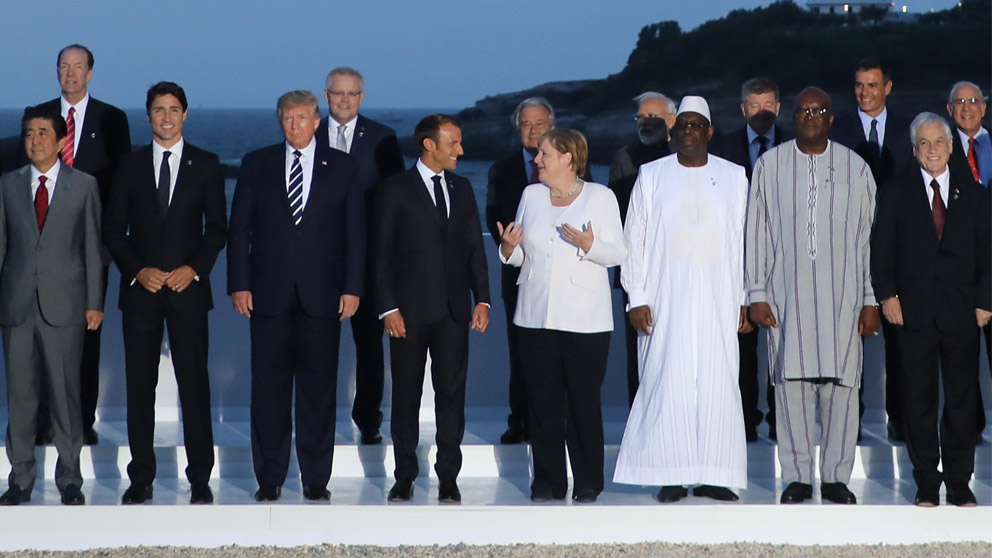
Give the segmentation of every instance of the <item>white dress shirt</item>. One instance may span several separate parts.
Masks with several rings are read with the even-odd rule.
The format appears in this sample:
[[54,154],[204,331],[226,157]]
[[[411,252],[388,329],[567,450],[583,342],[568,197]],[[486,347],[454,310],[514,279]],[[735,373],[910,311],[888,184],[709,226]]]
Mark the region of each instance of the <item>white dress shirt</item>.
[[[300,161],[302,169],[303,188],[302,206],[305,210],[311,188],[316,141],[314,137],[307,146],[299,150],[301,153]],[[286,142],[285,183],[288,197],[290,174],[295,157],[293,153],[298,150]]]
[[[350,153],[353,144],[353,140],[357,121],[357,114],[353,119],[346,123],[344,132],[346,144],[346,153]],[[338,128],[341,124],[334,120],[333,116],[328,116],[328,127],[329,145],[333,148],[337,149]]]
[[74,105],[71,105],[65,98],[60,96],[61,112],[62,116],[68,121],[68,114],[70,106],[75,109],[74,116],[75,125],[74,136],[74,159],[78,149],[79,143],[82,136],[82,130],[89,99],[88,92],[84,98]]
[[55,163],[46,173],[41,173],[35,166],[31,165],[31,199],[33,203],[37,193],[40,184],[40,176],[46,176],[46,188],[48,192],[49,205],[50,206],[55,193],[55,188],[61,165],[61,161],[57,159]]
[[415,166],[420,174],[428,191],[430,197],[437,207],[437,202],[434,196],[434,183],[432,178],[439,175],[442,177],[443,193],[445,200],[447,215],[450,217],[451,208],[449,186],[443,172],[436,173],[424,164],[419,158]]
[[932,180],[936,179],[939,185],[940,193],[946,210],[949,194],[949,167],[945,167],[944,171],[936,177],[931,176],[928,172],[921,168],[925,188],[930,206],[932,209],[934,198],[934,190],[930,185]]
[[170,152],[169,160],[170,176],[169,203],[171,203],[172,197],[174,193],[178,175],[181,167],[181,157],[184,144],[184,140],[180,137],[179,141],[170,148],[166,149],[153,139],[152,145],[153,163],[153,171],[155,178],[155,185],[157,186],[160,179],[162,159],[166,150]]

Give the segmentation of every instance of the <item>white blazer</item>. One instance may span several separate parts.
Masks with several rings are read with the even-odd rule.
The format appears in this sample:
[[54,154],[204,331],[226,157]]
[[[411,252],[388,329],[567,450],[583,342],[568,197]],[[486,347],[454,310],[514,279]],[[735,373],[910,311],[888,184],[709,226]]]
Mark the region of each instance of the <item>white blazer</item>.
[[[518,282],[518,296],[513,323],[521,327],[549,329],[581,333],[613,331],[612,291],[607,268],[621,263],[626,255],[618,203],[613,192],[602,184],[587,182],[569,206],[562,208],[552,207],[549,188],[541,183],[528,186],[523,192],[514,222],[522,227],[523,239],[508,259],[500,255],[502,263],[522,267]],[[594,244],[587,253],[564,240],[560,231],[563,222],[583,231],[589,221],[593,224]]]

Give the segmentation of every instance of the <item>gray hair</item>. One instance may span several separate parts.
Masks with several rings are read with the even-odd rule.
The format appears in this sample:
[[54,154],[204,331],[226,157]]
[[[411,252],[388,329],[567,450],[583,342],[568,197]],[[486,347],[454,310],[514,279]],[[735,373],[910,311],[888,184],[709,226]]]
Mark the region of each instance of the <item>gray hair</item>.
[[653,91],[645,91],[632,99],[639,105],[646,100],[653,99],[658,99],[665,102],[668,114],[674,114],[678,111],[676,105],[667,95]]
[[779,88],[775,82],[766,78],[757,77],[748,80],[743,83],[741,91],[741,102],[746,103],[749,95],[753,94],[758,95],[770,92],[774,94],[776,102],[780,101],[779,92]]
[[520,115],[525,108],[538,106],[546,109],[549,114],[550,124],[552,128],[554,127],[555,119],[554,111],[550,103],[544,97],[534,96],[525,99],[518,104],[511,118],[513,124],[519,131],[520,125]]
[[330,89],[332,78],[337,75],[344,75],[354,77],[364,84],[364,80],[362,74],[358,71],[350,67],[344,66],[340,66],[331,70],[328,74],[325,83],[325,89]]
[[309,104],[313,107],[315,114],[319,115],[319,106],[317,98],[312,92],[304,90],[294,90],[285,93],[279,97],[277,104],[277,116],[281,119],[283,110]]
[[955,97],[955,93],[962,87],[969,86],[973,88],[977,91],[979,96],[983,102],[985,102],[985,98],[983,93],[980,87],[976,84],[972,82],[968,81],[957,81],[952,87],[949,93],[947,102],[949,105],[953,103]]
[[917,140],[918,130],[924,126],[932,124],[940,124],[944,130],[946,139],[952,140],[952,130],[948,123],[943,117],[931,112],[922,112],[913,119],[910,126],[910,136],[911,142],[914,147],[917,145]]

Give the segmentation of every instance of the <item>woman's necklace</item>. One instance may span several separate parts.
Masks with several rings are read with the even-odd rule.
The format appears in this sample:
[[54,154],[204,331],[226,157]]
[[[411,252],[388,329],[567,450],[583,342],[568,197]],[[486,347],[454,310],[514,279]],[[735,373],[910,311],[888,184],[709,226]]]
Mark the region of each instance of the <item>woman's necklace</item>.
[[549,188],[551,197],[557,199],[565,199],[570,197],[576,193],[582,184],[582,179],[577,179],[575,186],[568,192],[564,194],[559,195]]

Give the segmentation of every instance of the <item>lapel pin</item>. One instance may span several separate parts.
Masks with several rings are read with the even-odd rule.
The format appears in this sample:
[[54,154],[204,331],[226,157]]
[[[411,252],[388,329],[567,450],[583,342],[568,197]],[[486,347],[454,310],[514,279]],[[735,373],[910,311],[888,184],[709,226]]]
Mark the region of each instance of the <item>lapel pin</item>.
[[90,135],[91,139],[94,139],[96,135],[95,133],[91,133]]
[[363,137],[364,133],[364,129],[360,129],[358,133],[359,137]]
[[186,164],[189,166],[193,165],[192,164],[192,160],[187,160]]
[[327,164],[326,160],[322,160],[321,163],[324,166],[328,165]]

